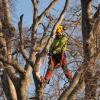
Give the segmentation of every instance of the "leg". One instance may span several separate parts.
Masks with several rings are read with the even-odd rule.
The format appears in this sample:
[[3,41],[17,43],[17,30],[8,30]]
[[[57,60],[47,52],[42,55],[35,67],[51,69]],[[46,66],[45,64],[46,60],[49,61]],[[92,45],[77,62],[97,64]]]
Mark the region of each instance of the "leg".
[[72,73],[72,71],[67,68],[67,62],[66,55],[64,54],[62,54],[62,68],[67,79],[68,78],[70,80],[73,78]]
[[45,76],[45,80],[48,81],[53,77],[53,73],[55,64],[53,58],[51,58],[49,62],[48,68]]
[[40,63],[41,65],[40,60],[39,58],[38,60],[36,60],[35,64],[37,65],[34,67],[35,73],[32,73],[36,75],[38,84],[37,83],[36,89],[37,87],[36,91],[37,89],[36,93],[37,91],[38,96],[41,95],[42,91],[42,88],[45,87],[46,83],[53,77],[54,63],[53,59],[50,59],[49,64],[49,69],[48,67],[47,72],[44,79],[41,75],[41,78],[39,74],[40,72],[39,68],[40,70]]
[[68,66],[63,66],[62,68],[67,79],[68,78],[70,80],[73,78],[72,73],[73,72],[66,67]]

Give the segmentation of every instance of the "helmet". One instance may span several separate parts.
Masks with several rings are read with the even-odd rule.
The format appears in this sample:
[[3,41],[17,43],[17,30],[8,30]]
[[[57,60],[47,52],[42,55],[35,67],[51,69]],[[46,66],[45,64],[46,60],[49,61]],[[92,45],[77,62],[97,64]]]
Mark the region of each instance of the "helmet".
[[56,30],[56,33],[61,33],[63,30],[63,26],[61,25],[59,25]]

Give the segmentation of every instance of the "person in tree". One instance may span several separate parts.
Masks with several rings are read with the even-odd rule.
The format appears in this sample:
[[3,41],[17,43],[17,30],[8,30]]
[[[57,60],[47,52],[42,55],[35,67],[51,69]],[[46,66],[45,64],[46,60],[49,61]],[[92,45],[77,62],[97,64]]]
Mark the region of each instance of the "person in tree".
[[72,71],[67,68],[67,61],[65,53],[67,51],[68,37],[63,34],[63,25],[62,27],[61,25],[57,27],[55,35],[55,38],[53,42],[50,47],[48,55],[49,55],[48,69],[47,70],[46,74],[44,78],[44,81],[47,82],[53,77],[53,73],[55,68],[62,67],[63,70],[66,77],[66,79],[67,77],[69,81],[72,80],[73,77],[72,72]]

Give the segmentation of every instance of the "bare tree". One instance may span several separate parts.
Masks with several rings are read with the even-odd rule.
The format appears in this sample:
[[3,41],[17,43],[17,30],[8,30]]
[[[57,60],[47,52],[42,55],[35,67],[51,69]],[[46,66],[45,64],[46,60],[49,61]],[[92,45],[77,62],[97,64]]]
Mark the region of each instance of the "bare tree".
[[[99,16],[100,14],[100,10],[97,16],[96,15],[96,19],[92,19],[94,18],[91,16],[92,11],[91,6],[92,0],[81,0],[82,12],[82,29],[83,41],[84,57],[84,71],[85,87],[85,98],[86,100],[90,100],[91,99],[96,100],[96,90],[97,80],[95,76],[96,73],[94,72],[95,68],[96,59],[97,59],[99,55],[98,51],[100,50],[96,48],[96,45],[95,40],[96,42],[95,38],[96,40],[95,35],[99,34],[97,35],[99,35],[100,31],[99,29],[100,23],[99,24],[100,20]],[[92,25],[92,20],[96,21],[94,20],[99,19],[98,22],[94,22],[94,25]],[[93,31],[94,29],[96,32],[96,33]],[[97,38],[99,38],[98,36]]]
[[[74,9],[74,13],[70,20],[69,20],[65,18],[66,12],[68,8],[70,0],[65,0],[65,3],[63,8],[58,18],[54,17],[50,12],[55,6],[55,4],[57,4],[59,0],[52,0],[51,2],[45,10],[39,15],[39,0],[31,0],[33,7],[33,20],[32,25],[26,32],[24,29],[23,23],[23,19],[24,15],[22,14],[18,23],[18,32],[12,24],[11,20],[10,5],[11,1],[9,0],[1,0],[0,3],[0,68],[4,68],[4,73],[2,79],[3,89],[8,100],[27,100],[28,98],[28,89],[31,83],[31,80],[30,75],[32,74],[34,80],[35,90],[34,89],[36,95],[31,99],[42,100],[43,100],[44,96],[49,95],[46,97],[52,98],[50,99],[55,98],[61,100],[67,100],[65,99],[71,100],[69,99],[74,100],[76,96],[84,86],[84,82],[85,84],[85,99],[88,100],[92,98],[95,100],[96,92],[96,84],[93,83],[98,81],[98,76],[99,72],[98,69],[95,73],[94,68],[98,65],[94,65],[99,61],[99,49],[100,41],[98,37],[100,37],[99,33],[100,31],[100,22],[98,10],[97,11],[94,16],[95,17],[91,16],[91,0],[81,0],[82,12],[82,18],[81,15],[81,8]],[[74,59],[67,64],[74,63],[76,67],[77,66],[75,74],[71,84],[68,86],[61,88],[59,83],[62,78],[63,74],[62,75],[61,70],[59,75],[55,75],[58,77],[58,80],[52,82],[54,90],[51,94],[48,93],[44,94],[44,86],[40,83],[39,79],[38,75],[36,75],[41,73],[37,73],[41,69],[40,66],[42,63],[48,52],[52,39],[57,27],[60,23],[67,26],[67,29],[64,31],[71,41],[69,47],[72,50],[68,52],[73,58]],[[79,37],[74,38],[66,32],[68,28],[70,31],[70,27],[74,27],[72,33],[74,32],[75,28],[80,27],[81,23],[81,18],[82,20],[82,29],[83,41],[79,40]],[[38,29],[41,25],[43,30],[41,36],[38,36]],[[43,21],[46,19],[49,22],[45,25]],[[77,20],[72,20],[74,16],[76,17],[77,15]],[[76,51],[78,52],[73,55],[72,51]],[[67,83],[65,79],[62,80],[64,80],[66,84]],[[82,50],[84,50],[84,53],[82,53]],[[80,69],[77,71],[78,67]],[[82,42],[83,42],[83,46],[82,47]],[[22,60],[21,62],[20,64],[20,60]]]

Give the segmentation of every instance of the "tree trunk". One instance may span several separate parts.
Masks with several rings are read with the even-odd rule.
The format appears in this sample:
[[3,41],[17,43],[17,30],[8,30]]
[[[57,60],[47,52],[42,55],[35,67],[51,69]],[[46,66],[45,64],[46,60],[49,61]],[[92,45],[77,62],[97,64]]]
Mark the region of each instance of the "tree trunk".
[[5,92],[7,99],[8,100],[17,100],[16,90],[15,89],[14,85],[11,80],[9,76],[5,74],[5,76],[4,74],[2,81],[3,79],[2,83],[3,81],[3,88]]
[[11,52],[12,54],[12,49],[11,46],[12,48],[11,44],[10,39],[11,41],[11,37],[12,33],[11,35],[10,30],[11,26],[10,28],[11,24],[11,17],[10,12],[9,1],[7,0],[2,0],[3,8],[4,17],[3,24],[4,34],[6,39],[7,49],[7,56],[10,61],[12,58]]
[[[28,95],[27,90],[28,92],[27,80],[25,76],[22,76],[21,79],[20,89],[19,100],[27,100],[27,95],[28,97],[27,93]],[[23,78],[22,79],[22,77],[23,77]]]
[[3,5],[4,17],[4,19],[8,24],[11,23],[11,17],[10,10],[9,1],[7,0],[1,0]]
[[[12,31],[11,27],[12,29],[11,24],[11,17],[10,12],[9,1],[7,0],[1,0],[0,3],[0,7],[2,7],[1,22],[2,26],[1,30],[1,34],[2,36],[0,40],[1,40],[0,43],[1,43],[3,47],[1,48],[3,49],[1,53],[1,55],[5,57],[5,59],[6,57],[8,61],[11,61],[12,59],[12,54],[11,56],[12,52],[12,42],[10,42],[12,36],[11,29]],[[10,75],[11,73],[9,72],[11,72],[13,68],[10,68],[10,70],[8,69],[6,70],[5,68],[5,73],[3,74],[5,74],[3,78],[3,85],[5,90],[5,94],[6,94],[8,100],[17,100],[17,96],[15,87],[12,80],[11,81]],[[4,64],[3,67],[9,67],[8,65]]]
[[[91,22],[92,16],[91,17],[92,12],[91,7],[91,1],[93,0],[81,0],[82,12],[82,29],[83,41],[84,57],[84,71],[85,87],[85,100],[95,100],[96,93],[95,88],[96,88],[96,84],[94,84],[96,80],[94,78],[94,60],[93,55],[95,51],[94,52],[93,42],[92,44],[93,40],[93,33],[91,32],[92,28]],[[91,43],[91,39],[92,37],[92,41]]]
[[0,0],[0,21],[3,20],[3,11],[2,0]]
[[[18,93],[17,93],[18,94],[18,100],[27,100],[28,99],[28,89],[31,83],[30,74],[32,72],[32,67],[29,64],[26,65],[26,73],[22,75],[21,75],[21,79],[19,84],[20,86],[18,87],[19,88],[19,91],[17,89]],[[20,91],[20,92],[19,92]]]
[[79,92],[80,94],[80,91],[83,91],[85,87],[84,80],[82,76],[81,77],[78,84],[76,86],[73,90],[68,97],[68,100],[75,100],[76,97]]
[[25,74],[27,75],[23,75],[21,76],[20,87],[20,91],[19,89],[20,93],[21,94],[17,93],[19,94],[18,97],[19,99],[17,100],[27,100],[28,98],[28,88],[31,82],[30,79],[30,73],[31,69],[30,67],[29,73]]

